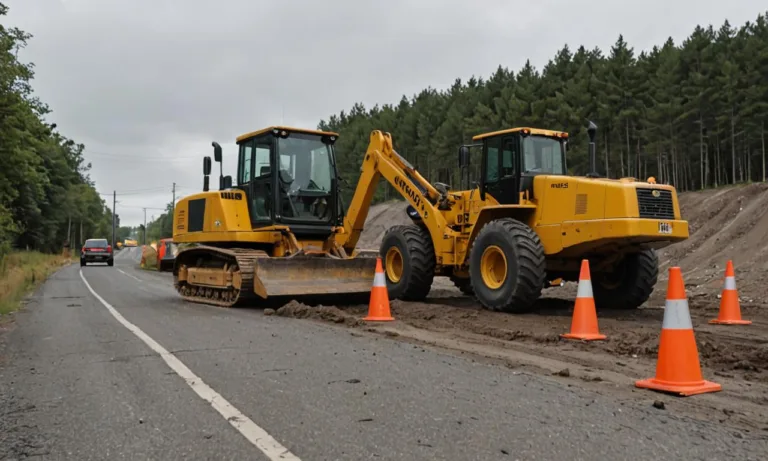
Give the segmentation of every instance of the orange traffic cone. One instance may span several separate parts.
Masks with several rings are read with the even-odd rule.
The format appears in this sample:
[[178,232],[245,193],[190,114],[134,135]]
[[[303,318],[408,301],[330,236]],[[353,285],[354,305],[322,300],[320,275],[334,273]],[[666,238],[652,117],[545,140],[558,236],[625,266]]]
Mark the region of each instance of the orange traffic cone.
[[669,277],[666,303],[659,346],[655,378],[638,381],[634,384],[638,387],[686,396],[722,390],[722,386],[716,383],[703,380],[698,353],[681,271],[679,267],[671,267],[669,271]]
[[588,262],[585,258],[582,262],[577,295],[572,319],[571,330],[569,334],[561,334],[560,336],[567,339],[590,340],[601,340],[606,339],[606,335],[600,334],[598,328],[598,322],[592,289],[590,271]]
[[362,320],[369,321],[393,321],[394,319],[391,315],[390,310],[390,306],[386,284],[385,275],[382,266],[381,259],[379,256],[377,260],[373,285],[369,305],[369,314]]
[[740,304],[737,290],[733,265],[731,260],[728,260],[726,269],[724,287],[722,291],[720,307],[718,318],[709,321],[710,324],[745,325],[753,323],[748,320],[742,320],[740,309]]

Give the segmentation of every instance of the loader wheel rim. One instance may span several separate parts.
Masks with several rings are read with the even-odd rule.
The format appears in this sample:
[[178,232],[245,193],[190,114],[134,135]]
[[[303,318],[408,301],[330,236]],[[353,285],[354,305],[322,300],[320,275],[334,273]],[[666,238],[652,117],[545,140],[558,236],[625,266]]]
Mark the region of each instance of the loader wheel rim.
[[485,285],[492,290],[499,289],[503,284],[507,276],[507,260],[505,255],[501,248],[495,245],[486,248],[481,256],[480,267],[481,276]]
[[386,273],[389,280],[394,283],[398,283],[402,277],[404,262],[402,254],[397,247],[392,247],[387,250],[385,258],[386,264]]

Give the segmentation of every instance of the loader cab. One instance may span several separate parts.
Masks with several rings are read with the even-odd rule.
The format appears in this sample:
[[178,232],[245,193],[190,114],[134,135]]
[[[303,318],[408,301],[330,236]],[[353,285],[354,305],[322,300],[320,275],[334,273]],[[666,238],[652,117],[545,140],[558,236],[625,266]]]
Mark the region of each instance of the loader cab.
[[237,188],[243,190],[247,198],[251,221],[254,228],[278,224],[290,225],[293,232],[300,235],[329,235],[333,226],[338,222],[340,211],[334,204],[338,204],[337,178],[334,147],[339,134],[283,127],[271,127],[237,137],[238,155]]
[[473,141],[482,141],[482,159],[480,185],[481,199],[485,200],[486,193],[502,204],[519,204],[520,192],[528,191],[529,197],[533,198],[533,181],[536,175],[567,175],[566,162],[566,147],[567,133],[531,128],[515,128],[506,130],[474,136]]

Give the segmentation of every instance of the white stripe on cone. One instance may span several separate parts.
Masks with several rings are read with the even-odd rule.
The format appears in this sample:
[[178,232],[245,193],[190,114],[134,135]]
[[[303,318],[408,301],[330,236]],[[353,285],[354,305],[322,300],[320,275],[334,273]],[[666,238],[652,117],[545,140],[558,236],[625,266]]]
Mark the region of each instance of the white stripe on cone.
[[692,324],[687,300],[683,299],[681,300],[667,300],[666,303],[663,321],[662,329],[683,330],[692,330]]
[[385,276],[383,272],[377,272],[379,273],[375,273],[373,284],[374,287],[386,287],[386,283]]
[[577,298],[593,298],[593,292],[591,282],[591,280],[580,280],[578,285]]
[[735,277],[731,276],[727,276],[725,279],[724,289],[727,290],[736,290],[736,284]]

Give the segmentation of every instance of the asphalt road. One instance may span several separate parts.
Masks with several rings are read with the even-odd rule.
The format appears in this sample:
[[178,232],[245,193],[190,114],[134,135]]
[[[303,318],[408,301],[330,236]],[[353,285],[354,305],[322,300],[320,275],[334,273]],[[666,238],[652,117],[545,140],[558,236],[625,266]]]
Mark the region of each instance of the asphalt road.
[[45,459],[200,459],[403,460],[676,459],[762,459],[768,450],[766,441],[713,424],[676,417],[673,412],[655,409],[649,404],[613,400],[544,376],[528,374],[384,337],[308,321],[263,315],[259,309],[223,309],[181,302],[175,295],[169,275],[136,270],[137,249],[124,249],[113,266],[69,266],[56,273],[32,297],[26,309],[17,315],[15,327],[0,335],[0,460],[35,456]]

